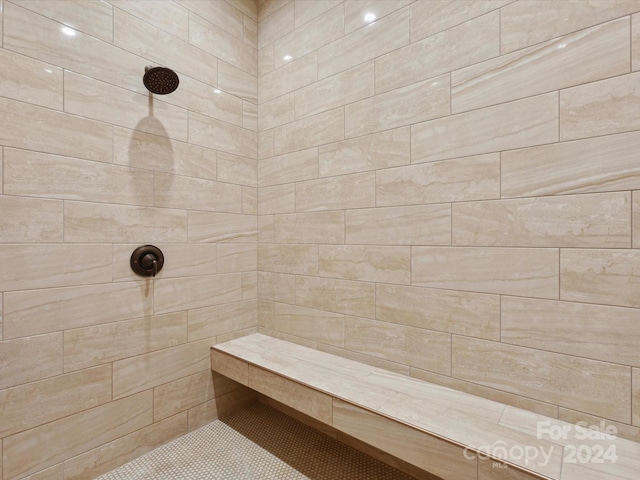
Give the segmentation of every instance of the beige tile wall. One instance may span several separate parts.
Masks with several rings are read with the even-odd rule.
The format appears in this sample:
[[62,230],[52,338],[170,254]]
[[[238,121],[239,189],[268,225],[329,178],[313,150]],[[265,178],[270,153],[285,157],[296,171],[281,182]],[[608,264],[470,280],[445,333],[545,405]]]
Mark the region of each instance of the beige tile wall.
[[[614,421],[623,435],[638,438],[638,351],[640,346],[637,251],[640,235],[639,105],[640,5],[637,0],[550,2],[543,0],[432,1],[422,0],[259,0],[258,103],[258,264],[259,328],[266,333],[553,416]],[[378,16],[374,23],[363,20],[366,12]]]
[[[0,1],[0,202],[0,479],[24,478],[91,479],[256,398],[253,392],[209,371],[209,346],[221,339],[255,330],[257,323],[257,70],[258,16],[254,0],[211,1],[183,0],[161,2],[151,8],[137,0]],[[166,264],[156,281],[133,275],[128,260],[135,246],[154,242],[164,251]],[[141,82],[145,66],[159,64],[175,69],[180,78],[179,90],[168,96],[150,96]]]

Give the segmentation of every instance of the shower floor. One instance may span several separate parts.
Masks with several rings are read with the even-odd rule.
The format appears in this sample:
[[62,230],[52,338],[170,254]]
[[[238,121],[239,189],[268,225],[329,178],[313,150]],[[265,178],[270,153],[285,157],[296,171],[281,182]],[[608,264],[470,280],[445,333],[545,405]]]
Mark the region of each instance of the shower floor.
[[256,403],[251,406],[221,420],[217,420],[146,454],[98,478],[98,480],[194,480],[204,479],[239,480],[306,480],[413,480],[413,478],[301,423],[284,414],[261,403]]

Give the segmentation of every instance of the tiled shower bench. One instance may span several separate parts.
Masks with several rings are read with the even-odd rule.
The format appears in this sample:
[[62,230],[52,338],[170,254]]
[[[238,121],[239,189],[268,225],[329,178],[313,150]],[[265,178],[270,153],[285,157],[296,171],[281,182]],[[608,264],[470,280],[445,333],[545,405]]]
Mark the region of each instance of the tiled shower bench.
[[446,480],[518,480],[543,478],[557,480],[640,479],[640,443],[613,437],[514,407],[405,376],[261,334],[254,334],[213,346],[211,353],[212,369],[221,374],[351,436]]

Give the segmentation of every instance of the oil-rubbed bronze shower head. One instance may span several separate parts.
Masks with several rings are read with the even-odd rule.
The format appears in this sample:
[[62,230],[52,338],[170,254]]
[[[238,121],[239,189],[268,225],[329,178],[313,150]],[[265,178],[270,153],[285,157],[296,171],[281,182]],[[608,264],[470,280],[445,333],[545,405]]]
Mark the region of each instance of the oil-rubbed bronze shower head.
[[173,92],[178,88],[179,82],[178,75],[171,69],[163,67],[146,67],[143,82],[146,88],[152,93],[161,95],[165,95]]

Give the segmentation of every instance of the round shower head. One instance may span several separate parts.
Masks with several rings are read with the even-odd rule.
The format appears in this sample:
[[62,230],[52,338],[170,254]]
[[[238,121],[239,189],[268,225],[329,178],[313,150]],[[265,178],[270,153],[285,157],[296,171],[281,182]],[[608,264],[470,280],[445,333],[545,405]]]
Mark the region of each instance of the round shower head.
[[143,82],[146,88],[152,93],[161,95],[165,95],[173,92],[178,88],[179,82],[178,75],[171,69],[163,67],[146,67]]

